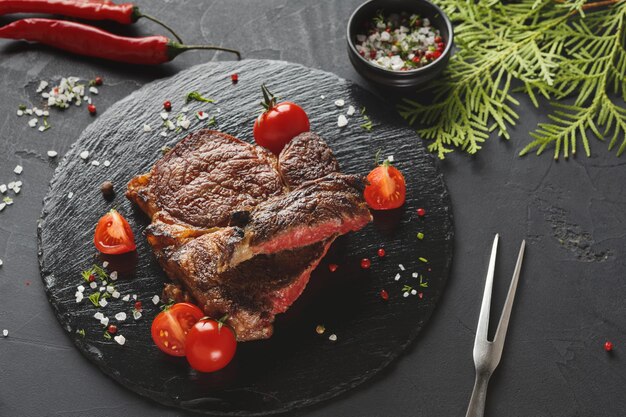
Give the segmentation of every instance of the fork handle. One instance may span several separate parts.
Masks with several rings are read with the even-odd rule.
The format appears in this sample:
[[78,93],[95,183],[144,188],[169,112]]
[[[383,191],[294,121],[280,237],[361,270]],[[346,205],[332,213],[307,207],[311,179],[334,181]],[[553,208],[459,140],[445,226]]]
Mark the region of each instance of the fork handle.
[[489,380],[491,375],[489,374],[477,374],[476,376],[474,388],[472,394],[469,405],[467,410],[466,417],[483,417],[485,409],[486,397]]

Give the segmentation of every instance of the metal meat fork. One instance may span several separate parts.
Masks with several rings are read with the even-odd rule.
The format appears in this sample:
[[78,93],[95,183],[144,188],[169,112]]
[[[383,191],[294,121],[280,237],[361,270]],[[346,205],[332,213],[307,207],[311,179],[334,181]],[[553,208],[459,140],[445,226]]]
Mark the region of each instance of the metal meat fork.
[[487,389],[490,377],[500,361],[507,330],[520,273],[525,246],[525,241],[522,241],[517,261],[502,314],[493,341],[488,341],[488,331],[495,262],[499,235],[495,234],[486,280],[484,292],[477,329],[473,353],[476,372],[475,384],[467,411],[466,417],[483,417],[484,413]]

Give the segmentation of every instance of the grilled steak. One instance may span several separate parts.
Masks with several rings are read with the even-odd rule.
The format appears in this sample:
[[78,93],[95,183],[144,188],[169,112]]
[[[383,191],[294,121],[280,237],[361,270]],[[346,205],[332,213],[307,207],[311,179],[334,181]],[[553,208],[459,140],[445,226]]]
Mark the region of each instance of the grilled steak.
[[277,158],[265,150],[216,131],[202,130],[188,136],[157,162],[149,173],[135,177],[128,185],[127,197],[138,204],[153,220],[145,232],[158,260],[170,278],[180,286],[168,286],[165,294],[176,299],[193,298],[207,314],[214,317],[229,314],[228,322],[235,328],[239,341],[271,337],[274,315],[285,311],[302,292],[311,274],[337,235],[360,229],[372,219],[363,199],[358,178],[340,173],[336,159],[324,141],[316,134],[306,133],[294,138]]
[[208,130],[201,130],[188,136],[156,163],[149,174],[136,177],[129,183],[127,197],[134,201],[152,218],[158,211],[165,211],[178,222],[201,228],[209,228],[227,225],[232,212],[252,207],[272,196],[286,193],[286,188],[277,169],[277,159],[265,149],[248,144],[224,133]]

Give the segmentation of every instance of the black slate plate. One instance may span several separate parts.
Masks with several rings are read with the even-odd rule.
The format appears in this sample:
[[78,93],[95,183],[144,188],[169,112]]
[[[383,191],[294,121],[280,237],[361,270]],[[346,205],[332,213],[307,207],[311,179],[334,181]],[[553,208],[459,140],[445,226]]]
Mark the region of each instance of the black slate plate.
[[[389,105],[358,87],[329,73],[279,61],[249,60],[238,62],[210,63],[192,68],[171,78],[148,85],[114,105],[89,126],[61,162],[52,181],[39,226],[41,275],[51,304],[58,319],[82,353],[105,373],[129,389],[163,404],[215,415],[263,415],[287,411],[329,399],[358,385],[375,375],[408,347],[428,320],[444,287],[451,265],[453,230],[449,196],[432,157]],[[276,323],[275,334],[271,340],[239,344],[237,355],[228,367],[215,374],[199,374],[189,369],[184,359],[167,357],[154,348],[149,332],[151,320],[160,310],[150,300],[154,294],[160,294],[165,277],[141,233],[149,221],[123,197],[123,190],[130,177],[148,170],[161,155],[161,148],[183,139],[187,132],[172,132],[166,137],[159,136],[163,101],[172,100],[174,117],[182,108],[185,94],[195,89],[217,100],[217,104],[191,103],[189,115],[201,109],[215,116],[219,129],[251,142],[252,124],[259,111],[261,81],[280,96],[301,104],[310,116],[312,129],[325,138],[334,150],[344,172],[366,174],[372,167],[376,151],[395,156],[395,165],[405,174],[408,185],[407,203],[402,209],[376,214],[374,222],[361,231],[338,239],[314,275],[302,297]],[[80,271],[102,261],[93,247],[93,229],[99,217],[114,206],[126,216],[137,236],[137,256],[126,257],[108,267],[120,271],[115,286],[122,295],[135,293],[144,305],[143,317],[134,321],[130,312],[134,303],[111,299],[107,307],[97,309],[86,299],[78,305],[75,301],[76,286],[83,284]],[[99,310],[115,323],[114,314],[124,310],[130,317],[118,326],[127,343],[123,346],[103,337],[104,327],[92,316]],[[100,196],[99,185],[104,179],[113,181],[119,194],[109,203]],[[337,126],[338,115],[345,114],[350,104],[358,110],[344,129]],[[364,107],[374,126],[370,133],[359,126],[365,121],[359,110]],[[403,296],[403,285],[410,285],[423,295]],[[372,268],[364,271],[358,264],[364,256],[372,259]],[[315,326],[323,323],[328,331],[321,336],[315,332]],[[193,118],[190,131],[207,125]],[[376,251],[383,246],[388,256],[379,260]],[[230,74],[239,73],[239,84],[231,84]],[[78,156],[85,149],[91,153],[88,162]],[[421,206],[428,212],[422,219],[415,212]],[[390,294],[385,303],[379,295],[383,288]],[[341,98],[347,103],[340,109],[333,102]],[[329,272],[329,263],[340,265],[335,273]],[[151,124],[153,132],[144,132],[143,123]],[[424,287],[411,273],[423,275]],[[334,332],[339,339],[333,343],[327,337]],[[424,232],[424,240],[417,239],[417,232]],[[110,167],[104,167],[104,160],[112,161]]]

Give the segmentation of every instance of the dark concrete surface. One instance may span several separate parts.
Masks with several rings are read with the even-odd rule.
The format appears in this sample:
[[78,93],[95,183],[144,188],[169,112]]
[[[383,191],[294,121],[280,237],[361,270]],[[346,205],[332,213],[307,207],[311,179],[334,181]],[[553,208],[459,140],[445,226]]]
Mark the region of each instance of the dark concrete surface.
[[[323,405],[296,413],[302,416],[410,416],[447,417],[464,415],[474,378],[471,352],[491,240],[495,231],[501,234],[493,316],[499,315],[520,240],[526,238],[529,245],[503,357],[490,385],[487,415],[493,417],[616,417],[626,415],[626,303],[625,259],[626,215],[626,161],[609,153],[601,142],[592,143],[594,157],[555,162],[550,155],[516,157],[529,138],[527,133],[545,116],[523,99],[522,119],[509,141],[491,140],[477,157],[453,155],[441,163],[453,201],[456,236],[454,268],[447,289],[428,326],[407,354],[365,386]],[[84,107],[51,117],[53,129],[41,134],[14,115],[18,105],[32,101],[38,80],[73,75],[89,78],[99,74],[107,80],[96,103],[102,110],[145,83],[207,60],[231,59],[228,55],[190,52],[159,68],[149,69],[100,62],[61,54],[46,48],[0,41],[0,184],[15,180],[12,168],[21,163],[23,188],[14,205],[0,213],[0,319],[0,329],[9,329],[9,338],[0,338],[0,417],[42,416],[185,416],[181,411],[160,407],[126,391],[89,364],[72,345],[53,315],[42,288],[37,265],[36,224],[55,164],[45,154],[52,149],[62,155],[91,120]],[[139,1],[144,10],[169,21],[189,43],[213,42],[241,48],[245,57],[280,59],[330,71],[363,84],[350,65],[345,49],[345,23],[359,0],[175,1]],[[149,22],[142,22],[136,29],[123,32],[148,34],[160,29]],[[601,348],[607,338],[616,346],[612,355]]]

